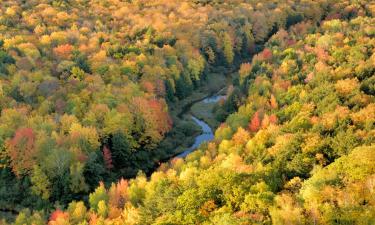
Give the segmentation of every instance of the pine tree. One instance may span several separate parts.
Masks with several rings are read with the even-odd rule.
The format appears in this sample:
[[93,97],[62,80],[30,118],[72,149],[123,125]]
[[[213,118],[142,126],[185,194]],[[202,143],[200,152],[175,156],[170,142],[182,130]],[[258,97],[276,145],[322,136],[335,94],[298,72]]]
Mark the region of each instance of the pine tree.
[[112,145],[111,150],[112,148],[112,157],[113,163],[116,168],[123,168],[131,166],[132,156],[129,143],[127,138],[122,132],[118,132],[114,134],[113,135],[111,139]]

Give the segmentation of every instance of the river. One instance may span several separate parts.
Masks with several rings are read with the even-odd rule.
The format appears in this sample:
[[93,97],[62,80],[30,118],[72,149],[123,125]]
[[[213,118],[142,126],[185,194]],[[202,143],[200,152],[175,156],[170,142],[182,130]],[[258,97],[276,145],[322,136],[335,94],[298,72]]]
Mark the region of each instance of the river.
[[[195,137],[195,139],[194,144],[175,157],[179,158],[183,158],[185,157],[199,147],[203,142],[207,142],[213,140],[214,138],[214,134],[212,128],[206,123],[204,121],[197,118],[191,115],[191,119],[201,128],[202,132],[199,136]],[[214,103],[220,101],[220,100],[225,98],[227,96],[219,95],[214,95],[201,100],[201,102],[206,103]]]

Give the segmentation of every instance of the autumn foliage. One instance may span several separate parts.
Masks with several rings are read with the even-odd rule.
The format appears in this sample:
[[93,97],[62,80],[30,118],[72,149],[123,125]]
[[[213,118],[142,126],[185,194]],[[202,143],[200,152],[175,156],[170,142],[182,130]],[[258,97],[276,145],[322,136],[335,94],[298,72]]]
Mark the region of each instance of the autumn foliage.
[[[224,223],[237,225],[250,223],[299,224],[307,224],[312,221],[321,224],[348,223],[352,224],[371,223],[375,218],[370,212],[375,207],[372,192],[374,179],[375,165],[373,140],[375,112],[371,87],[364,81],[372,79],[370,73],[364,73],[358,68],[340,78],[335,71],[342,71],[341,64],[323,64],[312,60],[312,54],[318,58],[315,43],[320,41],[321,34],[317,35],[317,31],[328,37],[341,37],[331,43],[334,47],[330,48],[324,60],[334,57],[347,67],[357,67],[357,56],[368,62],[367,66],[373,68],[372,62],[373,54],[366,54],[359,49],[352,57],[350,66],[346,63],[349,58],[340,56],[342,48],[354,51],[365,40],[370,41],[370,53],[375,48],[372,36],[361,32],[370,28],[374,19],[361,17],[350,20],[337,21],[330,25],[318,26],[304,35],[295,34],[293,28],[288,32],[293,33],[294,44],[289,38],[278,44],[272,37],[267,45],[273,48],[272,60],[260,57],[253,59],[251,72],[245,76],[250,82],[246,84],[240,84],[246,97],[236,112],[232,113],[217,130],[213,141],[200,147],[185,159],[178,159],[162,164],[160,168],[149,177],[142,174],[128,181],[122,180],[106,188],[102,185],[91,195],[93,202],[109,202],[101,207],[92,206],[94,213],[88,214],[92,221],[98,223],[102,214],[107,222],[135,223],[168,223],[177,221],[182,224],[219,224]],[[142,99],[134,99],[135,110],[147,118],[154,118],[145,110],[150,107],[161,111],[160,102]],[[338,25],[346,28],[344,35],[349,40],[350,46],[343,44],[344,37],[336,34],[344,31],[330,27]],[[305,42],[311,44],[310,50],[303,51]],[[256,74],[256,78],[250,77]]]
[[105,145],[103,148],[103,157],[105,164],[106,168],[110,170],[111,169],[113,168],[112,157],[110,149]]
[[8,141],[7,146],[9,156],[11,160],[11,165],[14,172],[19,176],[29,172],[36,163],[37,150],[35,147],[35,134],[32,128],[21,128],[16,131],[14,137]]
[[53,51],[55,55],[59,58],[64,59],[69,59],[71,56],[73,50],[73,46],[69,44],[63,44],[65,45],[60,45],[54,48]]
[[57,225],[65,223],[69,221],[69,214],[58,209],[51,213],[51,216],[50,214],[48,225]]
[[263,60],[267,61],[271,59],[272,57],[272,51],[269,49],[267,48],[262,51],[261,55],[263,59]]
[[250,131],[254,132],[258,131],[261,125],[261,123],[260,114],[258,110],[257,112],[255,112],[250,122],[249,127]]

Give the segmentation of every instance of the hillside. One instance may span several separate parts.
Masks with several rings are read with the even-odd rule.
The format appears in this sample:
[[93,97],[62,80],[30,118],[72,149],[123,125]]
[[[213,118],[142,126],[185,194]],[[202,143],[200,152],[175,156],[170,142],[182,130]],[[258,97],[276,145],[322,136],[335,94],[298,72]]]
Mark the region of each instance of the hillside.
[[140,176],[129,182],[123,180],[107,189],[101,185],[90,195],[88,212],[77,217],[72,213],[83,210],[77,203],[72,203],[66,212],[59,214],[58,218],[79,219],[85,218],[96,223],[107,222],[131,224],[280,224],[371,224],[375,222],[374,176],[375,172],[374,122],[375,118],[373,79],[374,68],[374,18],[358,17],[350,20],[337,19],[325,21],[322,26],[312,29],[311,24],[305,23],[292,28],[289,32],[279,31],[266,45],[266,49],[254,58],[251,64],[243,64],[240,71],[242,88],[249,91],[246,101],[216,132],[216,140],[188,156],[186,160],[177,159],[162,167],[147,181],[146,177]]

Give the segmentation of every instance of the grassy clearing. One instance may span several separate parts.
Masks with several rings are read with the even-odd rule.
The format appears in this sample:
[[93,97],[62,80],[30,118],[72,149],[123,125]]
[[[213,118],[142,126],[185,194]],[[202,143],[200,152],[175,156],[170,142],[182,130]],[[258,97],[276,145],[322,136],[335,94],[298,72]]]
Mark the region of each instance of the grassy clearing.
[[218,123],[214,118],[211,111],[215,103],[208,103],[196,102],[212,94],[214,94],[227,85],[227,77],[221,73],[211,73],[208,78],[208,82],[197,89],[188,97],[173,104],[169,105],[169,110],[174,122],[174,125],[172,129],[160,145],[160,148],[165,149],[170,154],[176,154],[183,151],[194,143],[195,137],[201,133],[200,127],[190,119],[191,114],[207,122],[213,129],[217,127]]
[[196,117],[206,122],[213,130],[219,126],[219,122],[215,119],[213,114],[212,111],[216,103],[210,103],[198,102],[191,107],[191,113]]
[[[220,73],[211,73],[208,77],[207,79],[207,83],[203,85],[199,88],[195,90],[194,91],[191,95],[186,98],[182,100],[177,101],[169,106],[170,112],[173,117],[177,117],[177,115],[181,113],[184,109],[185,111],[185,106],[191,103],[199,100],[205,98],[205,97],[216,93],[224,87],[226,86],[227,82],[227,78],[224,74]],[[185,113],[188,113],[188,109],[187,112]]]
[[[221,124],[217,121],[214,116],[212,112],[214,107],[217,103],[206,103],[202,101],[201,101],[199,102],[198,102],[193,105],[192,106],[190,110],[193,115],[198,118],[204,121],[214,130]],[[216,84],[227,84],[227,79],[225,76],[215,75],[215,77],[211,79],[212,81],[212,86],[215,86],[216,88],[214,92],[215,94],[223,88],[223,85],[219,86]],[[221,94],[225,94],[225,92],[223,93],[218,93]]]

